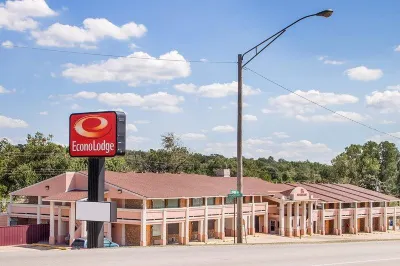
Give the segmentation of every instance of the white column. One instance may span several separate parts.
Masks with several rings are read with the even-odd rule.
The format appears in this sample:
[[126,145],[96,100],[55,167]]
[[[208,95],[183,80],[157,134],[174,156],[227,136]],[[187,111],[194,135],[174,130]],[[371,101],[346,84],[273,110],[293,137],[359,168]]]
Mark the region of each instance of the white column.
[[190,240],[189,231],[190,224],[189,217],[190,217],[189,214],[190,209],[189,208],[189,199],[187,199],[186,202],[186,209],[185,222],[185,226],[184,243],[185,245],[189,244],[189,238]]
[[268,220],[268,203],[266,203],[265,206],[264,222],[263,227],[264,227],[263,229],[263,233],[267,233],[266,234],[269,232],[268,223],[269,225]]
[[75,219],[75,202],[71,202],[71,205],[69,217],[69,228],[70,242],[69,244],[71,245],[75,238]]
[[85,221],[81,221],[81,237],[86,238],[87,236],[87,222]]
[[179,244],[184,244],[184,240],[185,241],[184,239],[185,227],[185,222],[180,222],[179,225]]
[[255,209],[254,196],[252,196],[252,212],[250,220],[250,235],[251,233],[254,237],[255,235],[255,231],[256,233],[255,226]]
[[147,207],[147,200],[145,199],[143,199],[141,217],[141,241],[140,245],[142,246],[146,246],[147,244]]
[[199,233],[198,231],[199,237],[198,237],[201,243],[203,241],[204,223],[203,225],[204,221],[205,220],[200,220],[198,226]]
[[167,216],[165,208],[163,211],[163,218],[161,230],[162,232],[162,245],[166,245],[167,243],[167,225],[166,220]]
[[300,229],[300,235],[305,235],[306,233],[307,214],[307,202],[303,201],[301,204],[301,212]]
[[55,229],[54,212],[54,202],[52,201],[50,201],[50,226],[49,243],[50,245],[54,245],[55,243]]
[[58,208],[58,217],[57,215],[58,221],[57,243],[59,244],[64,243],[65,239],[64,230],[62,222],[62,210],[60,205]]
[[279,206],[279,235],[281,236],[285,236],[285,221],[284,217],[285,219],[284,212],[284,204],[282,201]]
[[358,224],[358,204],[356,201],[354,210],[353,215],[353,220],[354,218],[353,224],[354,232],[352,233],[357,234],[358,234],[358,229],[359,231]]
[[289,202],[287,204],[287,222],[286,220],[287,231],[286,235],[290,237],[292,237],[293,233],[292,226],[292,204],[293,203]]
[[300,204],[299,202],[295,202],[294,205],[295,209],[294,207],[294,219],[293,223],[294,227],[294,233],[297,238],[300,235],[298,223],[299,223],[299,204]]
[[8,216],[7,217],[7,226],[10,226],[11,224],[11,206],[13,203],[13,197],[14,196],[10,195],[10,199],[7,209]]
[[224,202],[224,198],[222,198],[222,204],[223,202],[222,210],[221,225],[220,231],[221,235],[221,237],[220,237],[223,241],[225,238],[225,213]]
[[369,205],[369,215],[368,219],[369,219],[368,223],[369,227],[369,233],[372,233],[374,229],[373,228],[373,202],[370,202]]
[[37,211],[37,224],[41,224],[41,216],[40,207],[42,204],[42,196],[38,196],[38,200]]
[[325,235],[326,231],[325,233],[325,203],[322,203],[321,218],[321,234],[324,235]]
[[395,206],[394,207],[393,223],[393,230],[396,231],[397,227],[396,229],[397,225],[397,211],[396,213],[398,203],[396,202]]
[[383,226],[382,230],[383,232],[387,232],[388,225],[387,222],[388,221],[387,216],[387,204],[388,206],[387,202],[384,202],[384,207],[383,222],[382,226]]
[[[122,224],[121,233],[122,237],[121,240],[121,244],[122,246],[126,245],[126,239],[125,224]],[[125,199],[122,199],[122,204],[121,204],[122,206],[120,207],[125,208]]]
[[204,228],[203,241],[206,242],[208,241],[208,205],[207,198],[204,198],[205,203],[204,220]]
[[215,231],[216,237],[216,238],[220,239],[221,237],[221,218],[220,218],[216,219]]
[[342,235],[343,231],[342,233],[342,221],[343,223],[342,218],[342,203],[339,203],[338,215],[337,219],[338,217],[338,235]]
[[[107,229],[107,233],[106,237],[111,241],[112,241],[112,223],[106,223]],[[111,202],[112,201],[111,198],[107,198],[107,202]]]

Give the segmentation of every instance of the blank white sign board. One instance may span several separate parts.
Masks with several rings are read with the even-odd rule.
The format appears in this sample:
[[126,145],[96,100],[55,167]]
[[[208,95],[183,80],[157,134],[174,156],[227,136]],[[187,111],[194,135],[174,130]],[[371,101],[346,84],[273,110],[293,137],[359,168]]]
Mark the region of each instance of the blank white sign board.
[[116,212],[117,212],[116,203],[114,202],[96,202],[80,201],[76,201],[76,220],[88,221],[111,222],[115,222],[117,217]]

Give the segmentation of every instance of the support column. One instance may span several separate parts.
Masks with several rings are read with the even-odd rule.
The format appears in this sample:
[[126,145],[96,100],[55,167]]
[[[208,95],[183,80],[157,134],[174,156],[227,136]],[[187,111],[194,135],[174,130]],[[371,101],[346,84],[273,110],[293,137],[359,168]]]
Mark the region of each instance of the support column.
[[204,220],[201,220],[197,223],[199,223],[198,226],[198,231],[199,229],[198,235],[198,239],[201,241],[199,242],[203,242],[204,241],[203,237],[204,233]]
[[279,235],[281,236],[285,236],[285,221],[284,217],[285,219],[284,212],[284,204],[282,201],[279,206]]
[[294,229],[294,236],[296,237],[300,236],[300,232],[298,224],[299,222],[299,202],[295,202],[294,205],[295,209],[294,207],[294,219],[293,223]]
[[50,245],[54,245],[55,243],[55,230],[54,213],[54,202],[52,201],[50,201],[50,226],[49,243]]
[[337,216],[338,222],[337,233],[338,235],[342,235],[342,205],[343,204],[339,203],[338,215]]
[[187,199],[186,206],[187,206],[186,209],[185,222],[185,226],[184,243],[185,245],[189,244],[189,238],[190,240],[189,232],[189,228],[190,224],[189,219],[189,199]]
[[326,234],[325,229],[325,203],[322,203],[321,218],[321,234],[324,235]]
[[301,204],[301,210],[300,227],[300,235],[304,235],[306,234],[307,218],[307,204],[304,200]]
[[286,236],[291,237],[292,237],[293,233],[292,226],[292,203],[290,202],[288,203],[287,204],[287,215],[286,227],[287,225],[286,232]]
[[223,241],[225,238],[225,208],[223,204],[222,209],[221,227],[220,229],[221,235],[220,239],[221,238]]
[[58,221],[58,230],[57,239],[57,243],[60,244],[65,242],[65,238],[64,227],[62,221],[62,210],[60,206],[58,208],[58,217],[57,215]]
[[71,245],[75,238],[75,222],[76,224],[75,215],[75,202],[71,202],[70,212],[69,217],[69,237],[70,235],[69,243],[70,241],[69,245]]
[[388,206],[387,202],[384,202],[384,211],[383,215],[382,219],[383,217],[382,230],[383,232],[387,232],[388,225],[387,224],[388,219],[387,216],[387,204]]
[[11,206],[13,203],[13,197],[14,196],[10,195],[10,199],[7,209],[8,216],[7,217],[7,226],[11,226]]
[[162,239],[162,245],[166,245],[167,243],[167,225],[166,220],[167,216],[165,208],[163,211],[163,218],[161,230],[162,232],[161,231]]
[[141,240],[140,245],[143,246],[147,246],[147,200],[145,199],[143,199],[142,204],[141,221]]
[[204,198],[205,204],[204,202],[205,207],[204,216],[204,230],[203,235],[202,237],[204,242],[206,243],[208,240],[208,205],[207,198]]
[[180,222],[179,225],[179,244],[183,245],[185,240],[184,241],[185,227],[185,222]]
[[[107,237],[111,242],[112,240],[112,223],[110,222],[111,223],[107,223]],[[111,198],[107,198],[107,202],[111,202],[112,201]]]
[[[121,233],[122,237],[121,238],[121,245],[124,246],[126,245],[126,235],[125,224],[122,224]],[[125,208],[125,199],[122,199],[122,202],[121,207],[124,208]]]
[[221,218],[217,218],[219,219],[216,219],[216,225],[214,226],[215,230],[215,235],[216,235],[215,237],[219,239],[221,239]]
[[396,229],[397,225],[397,206],[398,204],[397,201],[394,207],[394,211],[393,224],[393,231],[396,231],[397,227]]
[[353,229],[354,227],[353,232],[354,234],[358,234],[358,229],[359,231],[358,224],[358,204],[356,201],[354,210],[353,215]]
[[81,237],[86,238],[87,236],[87,221],[81,221]]
[[313,208],[314,202],[309,202],[308,205],[308,217],[309,215],[308,219],[309,223],[308,221],[308,233],[309,235],[313,235],[314,231],[313,233]]
[[250,230],[249,234],[253,234],[251,235],[255,236],[255,231],[256,233],[255,226],[255,209],[254,196],[252,196],[252,212],[250,218]]
[[42,196],[38,196],[38,200],[37,211],[37,224],[41,224],[41,212],[40,207],[42,204]]
[[268,221],[269,217],[268,219],[268,203],[266,203],[265,206],[264,222],[263,227],[263,233],[264,233],[268,234],[269,230],[268,225],[269,224]]
[[368,223],[369,228],[368,232],[371,233],[372,233],[374,229],[373,228],[373,202],[369,202],[369,208]]

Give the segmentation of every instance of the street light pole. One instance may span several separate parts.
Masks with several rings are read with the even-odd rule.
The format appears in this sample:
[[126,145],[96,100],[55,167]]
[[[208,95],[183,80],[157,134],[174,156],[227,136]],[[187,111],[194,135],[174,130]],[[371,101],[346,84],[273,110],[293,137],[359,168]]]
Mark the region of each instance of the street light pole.
[[[317,13],[305,16],[297,20],[260,43],[242,54],[238,54],[238,99],[237,140],[237,190],[243,194],[243,166],[242,143],[242,108],[243,102],[242,95],[243,97],[242,86],[242,74],[243,68],[259,54],[283,34],[285,33],[287,29],[291,27],[300,21],[310,17],[316,16],[328,18],[333,14],[333,10],[329,9]],[[236,225],[237,239],[237,243],[243,243],[243,233],[242,231],[243,227],[242,223],[243,219],[243,198],[239,197],[237,200],[237,221]],[[248,60],[243,64],[243,59],[245,55],[255,50],[255,55]],[[264,45],[260,50],[259,48],[263,45]]]

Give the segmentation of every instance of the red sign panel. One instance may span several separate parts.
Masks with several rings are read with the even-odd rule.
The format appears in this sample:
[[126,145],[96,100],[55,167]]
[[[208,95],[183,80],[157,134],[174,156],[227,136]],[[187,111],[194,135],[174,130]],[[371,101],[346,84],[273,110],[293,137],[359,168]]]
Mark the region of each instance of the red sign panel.
[[117,153],[117,114],[114,112],[98,112],[96,113],[86,113],[74,114],[70,115],[69,128],[69,152],[72,157],[114,157]]

